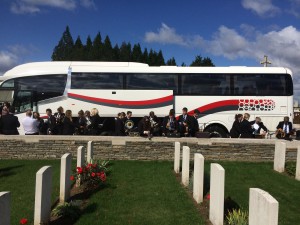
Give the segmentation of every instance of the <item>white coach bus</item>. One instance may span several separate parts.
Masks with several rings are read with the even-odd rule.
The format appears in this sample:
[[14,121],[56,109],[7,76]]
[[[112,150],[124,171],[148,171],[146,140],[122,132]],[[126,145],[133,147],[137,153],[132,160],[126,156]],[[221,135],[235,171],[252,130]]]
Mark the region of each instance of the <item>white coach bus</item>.
[[40,112],[41,116],[45,116],[46,109],[51,108],[53,112],[60,106],[72,110],[74,118],[79,110],[89,110],[97,107],[102,118],[114,118],[118,112],[132,110],[134,118],[142,117],[152,111],[159,117],[167,116],[170,109],[174,108],[177,116],[181,113],[182,107],[187,107],[190,114],[197,108],[200,112],[199,125],[202,130],[218,133],[221,137],[226,137],[233,123],[235,114],[248,112],[253,120],[258,115],[269,130],[274,131],[278,123],[285,116],[293,117],[293,88],[292,73],[289,69],[280,67],[184,67],[170,66],[150,67],[146,64],[126,62],[39,62],[20,65],[10,70],[3,75],[0,87],[0,101],[6,101],[11,102],[20,121],[25,115],[25,110],[30,107]]

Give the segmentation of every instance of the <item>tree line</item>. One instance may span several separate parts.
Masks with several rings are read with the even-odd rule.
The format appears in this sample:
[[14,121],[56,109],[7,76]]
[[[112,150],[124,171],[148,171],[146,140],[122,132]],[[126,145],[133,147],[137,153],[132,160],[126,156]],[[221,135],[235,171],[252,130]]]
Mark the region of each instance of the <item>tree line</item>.
[[[118,43],[113,46],[108,35],[107,35],[103,41],[100,32],[97,34],[93,40],[88,36],[84,45],[79,35],[74,43],[74,41],[69,29],[68,25],[63,33],[61,38],[57,44],[54,49],[51,57],[53,61],[103,61],[126,62],[139,62],[148,64],[150,66],[158,66],[165,65],[176,66],[177,64],[175,58],[173,57],[165,61],[162,51],[160,49],[158,52],[152,49],[148,50],[147,48],[142,49],[139,43],[135,44],[132,46],[130,42],[123,42],[119,47]],[[199,55],[197,55],[194,60],[189,66],[214,66],[212,60],[208,57],[204,57],[204,58]],[[186,64],[182,63],[181,66],[186,66]]]

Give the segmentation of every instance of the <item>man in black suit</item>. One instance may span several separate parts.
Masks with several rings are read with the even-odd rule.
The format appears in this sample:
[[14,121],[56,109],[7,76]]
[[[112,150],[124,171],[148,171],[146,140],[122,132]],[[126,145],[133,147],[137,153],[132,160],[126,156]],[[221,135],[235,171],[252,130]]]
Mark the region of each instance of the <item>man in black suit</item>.
[[276,128],[277,130],[281,129],[284,133],[286,138],[287,138],[292,134],[294,133],[293,126],[292,128],[292,124],[293,123],[289,122],[289,118],[287,115],[285,118],[284,116],[284,121],[279,122],[278,126]]
[[254,134],[259,135],[261,134],[261,130],[263,130],[263,135],[265,135],[268,131],[268,130],[263,123],[262,121],[261,123],[261,119],[260,117],[256,117],[255,120],[250,122],[250,124],[255,131],[254,130]]
[[241,133],[240,138],[252,138],[254,137],[253,132],[254,134],[254,130],[251,125],[249,121],[250,115],[247,113],[245,113],[243,119],[240,124],[240,131]]
[[171,133],[177,133],[177,132],[178,125],[175,117],[175,111],[172,109],[171,109],[168,116],[164,117],[162,127],[163,125],[162,130],[162,135],[165,136]]
[[192,125],[192,118],[191,116],[187,114],[188,109],[185,106],[182,110],[182,115],[179,116],[178,123],[179,124],[178,128],[178,132],[179,132],[181,136],[189,136],[190,134],[190,129]]
[[19,135],[17,128],[20,127],[20,124],[17,117],[13,115],[12,110],[10,110],[10,112],[8,114],[4,115],[2,115],[1,128],[3,134],[8,135]]
[[192,137],[195,137],[195,135],[198,131],[199,133],[199,125],[198,120],[200,113],[201,112],[197,109],[194,110],[194,114],[191,118],[191,122],[190,131]]
[[115,119],[115,136],[125,136],[124,118],[122,114],[123,113],[118,113],[117,117]]
[[55,131],[56,122],[56,118],[52,115],[52,111],[49,107],[47,110],[46,108],[47,119],[45,123],[47,127],[47,134],[49,135],[56,134]]

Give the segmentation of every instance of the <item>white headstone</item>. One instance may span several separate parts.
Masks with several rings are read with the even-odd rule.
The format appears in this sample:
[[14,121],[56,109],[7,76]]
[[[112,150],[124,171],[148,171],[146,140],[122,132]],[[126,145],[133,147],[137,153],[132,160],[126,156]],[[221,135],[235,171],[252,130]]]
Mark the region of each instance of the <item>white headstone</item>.
[[175,142],[175,147],[174,162],[174,169],[175,173],[179,173],[180,171],[180,142]]
[[52,170],[51,166],[43,166],[36,174],[36,181],[35,196],[34,225],[47,224],[48,224],[49,220],[50,220],[51,206],[51,201],[52,179]]
[[189,172],[190,156],[190,148],[187,146],[183,146],[182,167],[182,182],[184,186],[188,186],[189,184]]
[[300,181],[300,147],[299,145],[297,151],[297,155],[296,170],[296,174],[295,178]]
[[84,158],[85,160],[85,150],[84,146],[79,146],[77,150],[77,167],[82,167],[84,165],[85,161]]
[[0,224],[3,225],[10,225],[10,192],[0,192]]
[[278,141],[278,142],[275,143],[275,147],[274,162],[274,170],[280,173],[284,172],[285,168],[285,162],[286,148],[286,144],[287,143]]
[[88,141],[87,148],[87,161],[88,163],[92,163],[93,157],[93,141]]
[[197,152],[194,156],[194,170],[193,189],[193,197],[197,203],[201,203],[203,200],[203,196],[204,178],[204,158],[202,154],[198,153]]
[[256,188],[250,188],[249,209],[249,225],[278,225],[278,216],[279,204],[277,200],[273,198],[270,194],[260,189]]
[[66,153],[61,157],[61,161],[60,178],[60,202],[65,202],[70,197],[71,179],[70,181],[71,173],[71,168],[72,156],[70,153]]
[[210,198],[209,215],[209,219],[213,225],[223,225],[224,219],[224,199],[225,179],[225,171],[224,169],[221,165],[214,163],[211,164],[210,185]]

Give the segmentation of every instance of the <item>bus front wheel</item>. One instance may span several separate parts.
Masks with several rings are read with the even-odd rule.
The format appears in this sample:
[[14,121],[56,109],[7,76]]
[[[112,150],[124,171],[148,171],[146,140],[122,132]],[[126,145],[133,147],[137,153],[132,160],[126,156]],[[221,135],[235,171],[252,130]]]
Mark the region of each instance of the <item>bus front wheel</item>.
[[212,125],[205,129],[205,131],[210,133],[210,137],[213,138],[226,138],[228,137],[228,133],[225,129],[221,127],[216,125]]

